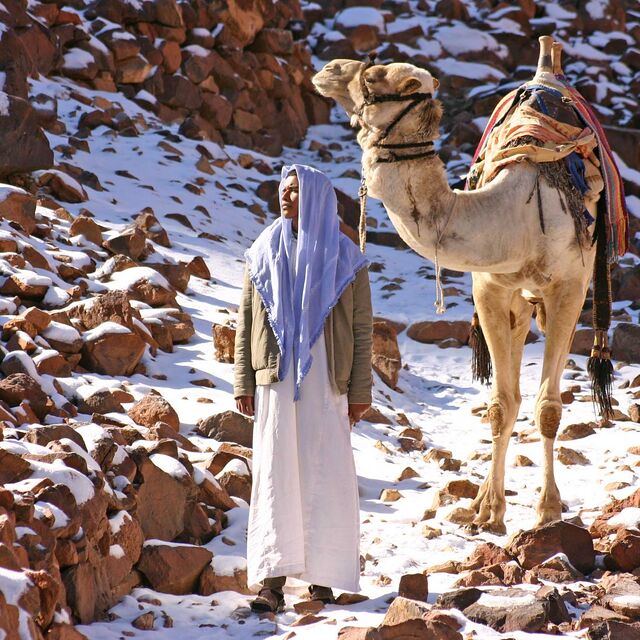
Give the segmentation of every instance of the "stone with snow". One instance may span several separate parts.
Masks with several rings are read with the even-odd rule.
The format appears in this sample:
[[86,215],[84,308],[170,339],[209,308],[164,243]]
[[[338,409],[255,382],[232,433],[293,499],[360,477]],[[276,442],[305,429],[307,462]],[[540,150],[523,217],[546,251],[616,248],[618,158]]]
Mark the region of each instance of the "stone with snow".
[[167,400],[157,393],[149,393],[137,402],[127,411],[127,415],[138,424],[148,427],[152,427],[158,422],[162,422],[168,425],[177,432],[179,432],[180,424],[180,420],[177,413]]
[[228,410],[211,416],[198,422],[197,431],[203,436],[215,439],[222,442],[232,442],[248,448],[252,448],[253,425],[253,421],[249,418],[235,411]]
[[520,564],[524,569],[530,569],[540,564],[559,553],[564,554],[576,569],[586,575],[590,574],[595,566],[595,553],[591,536],[586,529],[563,521],[555,521],[534,529],[520,532],[511,539],[506,549]]
[[87,370],[106,375],[117,376],[128,376],[134,372],[145,350],[145,342],[137,335],[124,326],[111,321],[107,321],[83,334],[82,358],[81,363]]
[[33,232],[37,224],[36,209],[36,198],[22,189],[5,185],[0,185],[0,217],[4,219],[12,221],[16,223],[29,235]]
[[217,361],[234,364],[234,356],[236,329],[230,325],[213,323],[212,328],[212,332],[215,357]]
[[394,388],[397,386],[399,373],[402,363],[399,349],[397,341],[397,333],[395,329],[391,324],[384,320],[377,320],[373,324],[372,366],[387,386]]

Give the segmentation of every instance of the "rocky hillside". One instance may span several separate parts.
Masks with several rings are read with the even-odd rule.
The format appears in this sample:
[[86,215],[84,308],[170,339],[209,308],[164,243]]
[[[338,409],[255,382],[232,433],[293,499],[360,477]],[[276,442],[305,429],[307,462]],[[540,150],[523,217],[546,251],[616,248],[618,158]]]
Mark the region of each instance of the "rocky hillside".
[[497,3],[465,1],[236,2],[103,0],[94,3],[5,0],[0,6],[0,178],[0,358],[0,629],[9,640],[127,637],[152,628],[168,637],[248,637],[361,638],[512,636],[517,630],[615,639],[638,634],[640,549],[639,521],[640,251],[637,238],[614,272],[613,346],[617,357],[616,420],[606,424],[594,420],[583,356],[591,345],[588,302],[564,378],[565,425],[556,451],[568,523],[531,532],[540,465],[537,436],[531,422],[542,345],[533,329],[523,380],[524,403],[508,471],[510,539],[487,535],[473,539],[462,532],[491,451],[482,390],[468,376],[469,279],[455,271],[444,274],[450,320],[433,320],[433,268],[403,248],[378,205],[372,202],[368,221],[375,311],[375,407],[353,435],[362,504],[363,595],[342,594],[338,605],[321,612],[288,594],[288,611],[278,619],[246,619],[245,536],[251,477],[250,423],[232,410],[231,381],[235,315],[242,269],[242,254],[277,210],[276,192],[279,164],[296,161],[317,165],[335,181],[346,222],[355,220],[359,153],[352,131],[310,87],[312,69],[335,57],[360,57],[375,47],[381,61],[405,60],[427,67],[440,79],[446,114],[439,150],[455,182],[465,172],[487,117],[500,96],[533,73],[539,35],[550,32],[565,43],[565,72],[595,106],[620,157],[635,236],[640,227],[640,196],[638,96],[640,85],[640,13],[631,1]]

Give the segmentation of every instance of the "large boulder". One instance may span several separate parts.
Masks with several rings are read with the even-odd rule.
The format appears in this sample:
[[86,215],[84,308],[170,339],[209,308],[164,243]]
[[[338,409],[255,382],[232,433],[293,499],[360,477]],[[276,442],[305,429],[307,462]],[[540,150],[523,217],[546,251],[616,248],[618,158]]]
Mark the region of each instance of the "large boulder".
[[438,343],[444,340],[451,339],[455,340],[460,346],[468,343],[470,324],[465,321],[447,321],[439,320],[437,321],[424,321],[415,323],[409,326],[407,330],[407,335],[412,339],[424,343]]
[[82,364],[87,370],[111,376],[128,376],[134,372],[144,352],[146,345],[145,341],[138,335],[132,332],[126,327],[114,322],[109,321],[101,324],[83,335]]
[[36,198],[23,190],[15,187],[3,186],[0,189],[0,218],[15,222],[29,235],[34,231],[37,221],[35,213],[36,207]]
[[626,323],[620,323],[614,328],[613,341],[611,346],[612,354],[616,359],[631,363],[640,363],[640,326],[636,324]]
[[177,413],[167,400],[157,393],[150,393],[135,403],[127,412],[128,416],[138,424],[151,428],[158,422],[165,423],[173,428],[175,431],[179,431],[180,425],[180,420]]
[[253,425],[253,421],[249,418],[235,411],[231,410],[216,414],[202,420],[198,423],[197,430],[201,435],[224,442],[232,442],[248,448],[252,448]]
[[506,549],[520,564],[524,569],[531,569],[558,553],[564,554],[568,559],[571,565],[586,575],[591,573],[595,566],[595,553],[591,536],[588,530],[568,522],[556,521],[537,528],[520,532],[512,539]]
[[139,571],[145,576],[152,588],[160,592],[178,595],[197,592],[200,575],[213,559],[213,555],[208,549],[198,546],[172,543],[171,545],[163,544],[158,541],[152,540],[145,543],[137,566]]
[[36,113],[26,100],[0,92],[0,138],[3,142],[0,151],[0,178],[16,173],[25,173],[40,169],[47,169],[53,165],[53,153],[45,136],[38,124],[38,117]]

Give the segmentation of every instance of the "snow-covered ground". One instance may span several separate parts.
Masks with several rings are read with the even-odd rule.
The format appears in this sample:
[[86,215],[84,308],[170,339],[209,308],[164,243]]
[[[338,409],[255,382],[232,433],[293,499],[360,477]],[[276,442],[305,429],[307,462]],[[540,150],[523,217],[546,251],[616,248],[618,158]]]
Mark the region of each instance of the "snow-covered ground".
[[[230,591],[209,596],[171,596],[139,588],[112,609],[109,620],[79,627],[92,640],[145,636],[130,623],[145,611],[156,611],[155,637],[176,639],[187,634],[192,639],[294,637],[304,640],[335,638],[341,625],[379,625],[403,574],[419,572],[448,559],[464,559],[480,539],[504,545],[507,538],[485,534],[471,539],[461,526],[447,521],[447,514],[468,499],[438,509],[434,518],[422,521],[439,490],[451,479],[467,479],[479,484],[489,468],[490,427],[471,411],[487,400],[487,390],[471,380],[469,347],[445,349],[418,343],[401,333],[399,339],[403,365],[397,390],[390,390],[376,377],[374,405],[395,423],[391,426],[362,422],[354,428],[352,438],[361,495],[361,552],[367,559],[360,587],[369,600],[349,607],[329,606],[320,613],[325,619],[308,626],[290,627],[299,617],[291,607],[302,593],[297,586],[287,596],[287,610],[273,621],[249,614],[247,597]],[[232,407],[232,365],[217,362],[212,355],[211,324],[232,318],[239,300],[244,251],[274,217],[254,192],[264,179],[277,180],[281,164],[306,163],[325,171],[337,187],[356,198],[360,152],[352,131],[336,111],[333,124],[312,127],[301,149],[289,149],[277,160],[240,149],[174,137],[178,128],[166,126],[122,96],[85,90],[62,81],[36,80],[31,92],[57,96],[59,114],[72,132],[82,112],[93,109],[73,98],[70,91],[118,102],[139,125],[140,137],[118,136],[105,126],[94,130],[88,140],[92,153],[78,151],[71,162],[99,176],[104,192],[85,187],[90,201],[67,207],[74,214],[87,207],[102,226],[117,229],[145,207],[151,207],[171,238],[172,248],[154,247],[163,257],[181,261],[201,254],[211,271],[211,282],[193,277],[186,293],[178,295],[178,303],[193,316],[196,333],[189,343],[145,361],[148,375],[119,380],[86,373],[75,384],[91,387],[124,383],[137,398],[155,387],[181,416],[181,432],[203,445],[204,440],[191,432],[199,419]],[[568,466],[556,463],[557,479],[566,508],[565,517],[580,516],[587,526],[610,497],[623,497],[639,487],[640,459],[626,452],[640,440],[640,424],[619,422],[584,439],[561,444],[583,452],[591,464]],[[507,526],[509,534],[534,525],[537,491],[541,481],[542,449],[532,421],[543,351],[543,341],[526,346],[522,370],[522,406],[507,460]],[[435,283],[432,266],[412,252],[369,244],[367,257],[384,268],[371,276],[375,315],[405,323],[434,319]],[[208,545],[218,566],[243,566],[246,547],[246,504],[229,512],[229,527]],[[462,463],[459,471],[442,471],[436,461],[424,461],[424,452],[403,453],[396,438],[402,428],[394,418],[401,412],[423,432],[426,447],[447,449]],[[566,370],[564,387],[580,385],[577,401],[565,407],[562,424],[597,421],[589,396],[584,357],[574,356],[577,369]],[[470,278],[466,276],[447,281],[460,292],[447,297],[447,320],[470,320]],[[451,587],[457,576],[438,573],[429,576],[429,603]],[[376,220],[378,230],[392,229],[379,202],[370,201],[368,214]],[[619,367],[615,387],[640,374],[640,365]],[[487,628],[467,622],[465,632],[476,631],[478,638],[503,637]],[[270,177],[246,165],[249,157],[266,162],[274,170]],[[397,488],[402,497],[392,504],[378,500],[384,488]],[[213,156],[206,173],[196,167],[203,149]],[[615,390],[623,412],[630,402],[629,391]],[[423,533],[424,524],[441,529],[442,534],[429,540]],[[401,472],[410,465],[418,476],[398,483]],[[531,458],[533,466],[513,466],[517,454]],[[66,137],[48,134],[52,147],[68,142]],[[212,388],[191,384],[204,377],[215,383]],[[508,633],[511,638],[547,637],[540,634]],[[267,215],[263,218],[248,210],[257,204]],[[628,486],[615,490],[606,487],[614,481]],[[635,322],[639,312],[627,309]],[[170,214],[184,214],[183,223]]]

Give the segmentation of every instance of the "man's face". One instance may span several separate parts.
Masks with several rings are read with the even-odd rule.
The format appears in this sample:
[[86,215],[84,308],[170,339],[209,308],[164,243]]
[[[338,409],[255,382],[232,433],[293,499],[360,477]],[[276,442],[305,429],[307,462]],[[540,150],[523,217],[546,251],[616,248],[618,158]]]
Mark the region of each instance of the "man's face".
[[294,228],[297,228],[297,225],[299,213],[299,184],[297,174],[286,177],[280,203],[281,213],[284,218],[292,220]]

